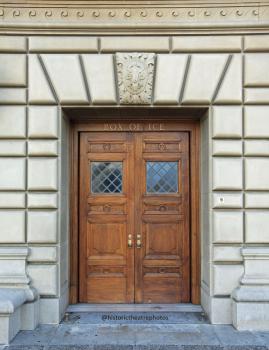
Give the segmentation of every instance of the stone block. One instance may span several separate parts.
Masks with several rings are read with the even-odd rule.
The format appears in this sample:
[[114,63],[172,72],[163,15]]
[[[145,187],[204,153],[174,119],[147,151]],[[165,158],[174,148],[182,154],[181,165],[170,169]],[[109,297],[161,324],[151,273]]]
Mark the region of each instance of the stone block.
[[244,134],[245,138],[268,138],[269,136],[269,106],[247,106],[244,110]]
[[245,189],[248,190],[269,190],[269,158],[246,158],[245,161]]
[[28,112],[28,134],[29,138],[58,138],[58,126],[59,122],[58,117],[58,108],[51,106],[30,106]]
[[115,82],[115,76],[113,59],[113,55],[103,54],[105,55],[82,55],[83,65],[84,63],[85,72],[89,87],[90,95],[91,100],[93,104],[116,104],[117,100]]
[[27,239],[28,243],[56,243],[58,235],[57,234],[57,211],[42,210],[34,210],[32,211],[28,211]]
[[13,104],[11,105],[20,104],[26,104],[26,89],[22,88],[13,88],[15,89],[9,88],[0,88],[0,104]]
[[58,197],[57,193],[28,193],[27,200],[27,204],[28,208],[35,209],[53,209],[57,208],[58,204]]
[[46,37],[42,36],[33,36],[29,38],[29,52],[51,52],[53,53],[58,52],[62,53],[67,52],[98,52],[98,39],[95,37],[90,37],[58,36],[50,36]]
[[242,38],[239,36],[202,36],[180,36],[172,38],[172,52],[241,52]]
[[269,156],[269,141],[263,140],[248,140],[244,142],[244,155],[247,156]]
[[26,108],[21,106],[0,106],[0,126],[1,124],[0,133],[0,138],[25,138],[26,136]]
[[0,158],[0,190],[24,190],[26,187],[26,166],[25,159],[21,158]]
[[214,243],[239,243],[243,242],[243,213],[239,211],[222,211],[218,210],[213,212],[213,239]]
[[219,90],[214,101],[214,104],[240,104],[242,101],[242,55],[234,55],[233,56],[228,66],[227,70],[219,88]]
[[182,104],[206,104],[206,105],[211,103],[219,83],[222,73],[227,62],[228,56],[220,54],[196,54],[191,57],[191,59],[188,72],[183,96],[182,100]]
[[0,208],[5,208],[7,209],[12,208],[17,209],[21,208],[25,208],[25,193],[17,192],[0,192]]
[[23,304],[21,308],[21,330],[33,330],[38,326],[39,322],[39,313],[40,305],[39,297],[37,300]]
[[43,296],[54,296],[56,295],[58,290],[57,281],[58,278],[57,265],[40,265],[36,264],[34,265],[28,265],[27,267],[27,271],[31,279],[31,283],[33,287],[37,289],[39,295]]
[[[6,313],[0,314],[0,344],[4,344],[6,345],[10,343],[10,342],[20,330],[21,312],[21,308],[18,308],[12,312]],[[8,300],[4,299],[7,302],[8,304]]]
[[253,193],[249,192],[251,193],[245,193],[245,208],[253,209],[254,208],[269,208],[269,193]]
[[269,54],[267,53],[259,53],[255,54],[246,54],[245,57],[245,86],[248,87],[269,87]]
[[242,331],[269,331],[269,302],[240,302],[232,301],[233,319],[233,325],[237,330]]
[[32,262],[49,262],[47,263],[53,262],[57,262],[58,256],[57,251],[57,247],[41,246],[43,247],[32,246],[34,247],[29,247],[29,254],[27,260],[27,261]]
[[269,243],[269,211],[247,211],[245,214],[245,225],[246,239],[246,243]]
[[42,68],[40,60],[36,55],[28,55],[29,66],[28,79],[29,80],[28,85],[28,98],[30,104],[55,104],[57,103],[53,92],[49,82],[44,71],[44,68]]
[[11,35],[13,36],[0,36],[0,52],[27,52],[27,45],[26,38],[21,36],[15,36]]
[[61,321],[60,310],[60,300],[57,298],[41,298],[40,301],[40,323],[43,324],[57,324]]
[[0,54],[0,86],[5,87],[26,87],[26,55],[20,54]]
[[41,58],[45,66],[57,96],[61,104],[88,104],[89,102],[85,86],[84,78],[82,73],[81,66],[78,55],[72,54],[42,54]]
[[213,273],[214,285],[213,292],[215,296],[221,296],[230,295],[232,292],[239,284],[240,277],[242,276],[244,270],[243,265],[215,265],[213,268]]
[[4,141],[0,141],[0,156],[25,156],[26,154],[26,143],[25,141],[15,140],[2,140]]
[[240,156],[242,155],[242,151],[243,145],[241,141],[237,140],[214,140],[213,143],[213,155],[218,156]]
[[1,210],[0,213],[0,243],[25,243],[25,212],[21,210]]
[[[158,54],[157,57],[156,75],[155,79],[154,96],[154,104],[178,104],[186,68],[187,61],[188,55],[181,55],[173,54],[175,55],[165,54]],[[164,81],[166,82],[164,85]]]
[[243,195],[242,193],[232,192],[229,193],[225,192],[218,193],[214,192],[212,196],[213,196],[212,200],[213,206],[213,208],[242,208],[243,206]]
[[39,190],[50,191],[57,190],[58,184],[57,158],[32,158],[28,160],[28,190]]
[[258,51],[264,52],[269,51],[269,35],[250,35],[244,37],[244,51],[247,52],[260,52]]
[[241,190],[243,186],[243,172],[242,159],[238,158],[219,158],[213,158],[213,190]]
[[211,303],[211,310],[210,319],[212,324],[231,324],[232,322],[232,305],[231,298],[212,298]]
[[269,102],[269,88],[245,88],[244,92],[244,96],[245,104],[268,104]]
[[134,37],[126,36],[109,36],[107,37],[102,37],[100,40],[100,46],[101,52],[118,52],[116,51],[123,52],[133,51],[142,52],[169,52],[169,37],[150,37],[132,36]]
[[239,262],[243,261],[242,255],[241,254],[241,250],[240,246],[214,246],[213,251],[213,261],[216,262]]
[[57,141],[47,140],[46,141],[42,140],[32,140],[28,142],[28,155],[31,156],[57,156],[58,152],[58,143]]
[[212,117],[213,121],[212,130],[212,134],[214,138],[242,138],[242,108],[239,106],[213,106],[212,109]]

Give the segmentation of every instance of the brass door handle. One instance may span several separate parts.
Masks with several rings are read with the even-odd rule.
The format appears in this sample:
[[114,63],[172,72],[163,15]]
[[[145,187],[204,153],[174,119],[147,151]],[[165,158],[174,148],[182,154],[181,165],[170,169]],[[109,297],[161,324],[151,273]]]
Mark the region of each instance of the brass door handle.
[[132,246],[132,236],[130,233],[128,236],[128,247],[131,248]]
[[141,248],[142,245],[141,240],[141,235],[139,234],[137,234],[136,245],[137,248]]

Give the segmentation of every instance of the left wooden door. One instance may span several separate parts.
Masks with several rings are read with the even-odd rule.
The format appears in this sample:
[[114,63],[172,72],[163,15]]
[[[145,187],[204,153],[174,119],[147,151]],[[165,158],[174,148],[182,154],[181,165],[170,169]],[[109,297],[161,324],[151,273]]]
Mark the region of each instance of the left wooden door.
[[79,271],[79,296],[80,302],[97,303],[134,303],[134,249],[132,249],[134,228],[134,163],[134,146],[131,138],[131,134],[123,132],[108,133],[102,132],[86,133],[81,133],[80,142],[80,165],[79,184],[80,212],[79,223],[80,229],[79,254],[80,258]]

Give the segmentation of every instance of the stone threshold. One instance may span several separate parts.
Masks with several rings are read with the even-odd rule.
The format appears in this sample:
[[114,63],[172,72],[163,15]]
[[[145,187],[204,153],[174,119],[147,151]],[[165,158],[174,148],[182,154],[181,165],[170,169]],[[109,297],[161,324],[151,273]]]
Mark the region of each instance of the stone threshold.
[[254,345],[246,346],[237,346],[231,345],[227,346],[203,345],[157,345],[75,345],[69,346],[71,345],[43,346],[32,346],[16,345],[14,346],[9,346],[2,349],[5,350],[7,349],[12,350],[268,350],[269,347],[265,346]]
[[187,303],[175,304],[88,304],[80,303],[76,304],[69,305],[66,311],[69,312],[110,312],[108,311],[115,312],[174,312],[203,312],[202,306]]

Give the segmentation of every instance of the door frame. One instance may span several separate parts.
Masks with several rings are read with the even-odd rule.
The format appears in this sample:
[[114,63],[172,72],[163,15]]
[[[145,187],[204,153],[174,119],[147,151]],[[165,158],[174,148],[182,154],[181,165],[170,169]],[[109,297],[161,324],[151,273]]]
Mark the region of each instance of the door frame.
[[[182,119],[182,116],[176,119],[167,117],[166,112],[156,114],[156,118],[147,118],[149,123],[162,123],[173,122],[177,124],[177,130],[172,131],[184,131],[189,132],[190,140],[190,252],[190,263],[191,267],[190,272],[190,277],[191,303],[196,304],[200,304],[200,286],[201,280],[200,273],[201,269],[200,228],[200,124],[199,120]],[[69,256],[70,260],[69,279],[69,304],[75,304],[79,302],[79,208],[79,138],[80,132],[85,132],[98,131],[93,126],[94,124],[107,123],[134,123],[145,122],[145,118],[128,118],[128,113],[126,113],[127,118],[114,118],[110,120],[101,118],[75,121],[71,119],[70,138],[70,227]]]

